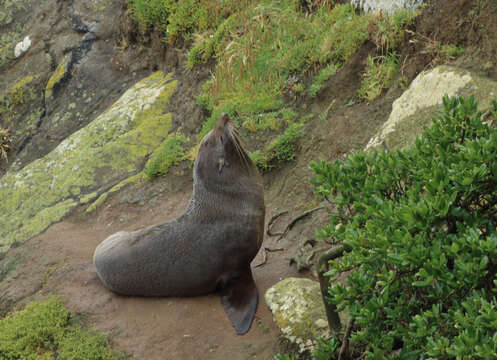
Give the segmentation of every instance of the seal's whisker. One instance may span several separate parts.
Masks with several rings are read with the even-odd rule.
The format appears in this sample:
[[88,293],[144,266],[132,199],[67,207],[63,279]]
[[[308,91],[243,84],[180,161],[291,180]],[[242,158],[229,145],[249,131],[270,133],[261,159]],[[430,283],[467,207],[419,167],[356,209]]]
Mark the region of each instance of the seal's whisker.
[[241,142],[237,131],[234,127],[230,126],[229,131],[237,152],[239,156],[242,160],[248,171],[250,169],[250,165],[248,155],[245,151],[241,145]]

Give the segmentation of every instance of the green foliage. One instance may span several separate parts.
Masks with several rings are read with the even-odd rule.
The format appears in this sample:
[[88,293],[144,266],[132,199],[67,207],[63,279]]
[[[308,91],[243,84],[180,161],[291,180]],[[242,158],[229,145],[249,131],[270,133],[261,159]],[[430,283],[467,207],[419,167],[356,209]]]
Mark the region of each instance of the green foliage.
[[[447,359],[496,358],[497,301],[495,297],[497,286],[497,128],[482,122],[474,99],[444,97],[444,112],[411,148],[404,150],[353,154],[345,161],[337,161],[332,164],[321,161],[310,164],[316,176],[312,179],[317,195],[333,199],[337,207],[337,214],[331,215],[330,224],[322,228],[319,235],[332,238],[348,249],[340,260],[331,262],[330,276],[332,281],[342,274],[351,270],[346,282],[331,285],[330,294],[339,311],[346,306],[359,329],[352,332],[351,345],[362,350],[364,359],[412,359],[417,358]],[[494,100],[492,114],[496,114],[497,104]]]
[[24,359],[62,359],[66,360],[73,359],[86,359],[105,360],[118,359],[117,355],[109,348],[105,335],[84,331],[72,324],[71,315],[60,299],[53,297],[43,302],[32,302],[24,310],[16,312],[0,320],[0,358],[5,360]]
[[383,90],[389,88],[398,74],[400,66],[399,58],[396,53],[390,53],[384,56],[372,57],[368,56],[368,62],[361,86],[358,92],[359,98],[367,100],[372,100],[379,96]]
[[295,357],[292,356],[287,354],[277,354],[276,356],[275,354],[274,360],[295,360]]
[[183,145],[190,140],[179,133],[176,133],[168,137],[158,152],[147,165],[143,172],[151,179],[157,176],[166,174],[171,166],[175,165],[185,157],[185,153]]
[[313,356],[313,360],[332,360],[337,358],[337,355],[340,349],[340,342],[337,336],[334,334],[330,340],[326,341],[323,339],[317,339],[317,345],[314,351]]
[[332,76],[336,74],[338,70],[337,66],[334,64],[330,64],[323,69],[319,72],[319,73],[314,79],[309,89],[309,94],[313,97],[315,97],[323,85],[325,81],[326,81]]

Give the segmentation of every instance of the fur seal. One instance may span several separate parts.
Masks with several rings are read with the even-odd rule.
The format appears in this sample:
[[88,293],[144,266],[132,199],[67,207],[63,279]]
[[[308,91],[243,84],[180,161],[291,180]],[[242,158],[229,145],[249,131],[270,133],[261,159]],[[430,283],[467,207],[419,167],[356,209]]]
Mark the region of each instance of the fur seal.
[[228,115],[222,114],[214,128],[201,140],[193,171],[193,195],[185,213],[173,221],[152,226],[133,232],[118,232],[107,238],[96,247],[93,260],[99,277],[104,286],[119,294],[139,296],[195,296],[220,291],[222,296],[222,304],[238,334],[244,334],[249,330],[258,304],[258,292],[252,276],[250,264],[262,244],[264,227],[265,211],[262,179],[253,163],[241,145],[236,131]]

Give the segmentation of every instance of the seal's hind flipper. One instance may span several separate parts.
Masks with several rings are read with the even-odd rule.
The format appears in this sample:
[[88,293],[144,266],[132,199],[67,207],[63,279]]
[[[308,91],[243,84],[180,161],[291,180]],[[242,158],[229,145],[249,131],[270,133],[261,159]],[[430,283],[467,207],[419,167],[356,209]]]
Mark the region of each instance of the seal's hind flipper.
[[238,334],[241,335],[245,334],[250,329],[258,304],[258,292],[249,267],[239,278],[235,280],[223,291],[223,295],[221,301],[224,309],[230,319]]

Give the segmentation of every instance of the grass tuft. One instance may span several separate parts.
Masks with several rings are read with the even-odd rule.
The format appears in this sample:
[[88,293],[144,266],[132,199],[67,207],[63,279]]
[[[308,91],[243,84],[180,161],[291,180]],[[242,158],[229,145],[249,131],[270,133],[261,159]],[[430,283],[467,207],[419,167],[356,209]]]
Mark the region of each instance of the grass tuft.
[[390,53],[386,55],[374,57],[369,56],[365,74],[364,72],[362,83],[358,93],[359,99],[372,100],[379,96],[384,89],[388,89],[392,84],[399,72],[400,64],[398,55],[395,53]]

